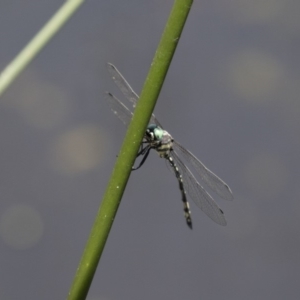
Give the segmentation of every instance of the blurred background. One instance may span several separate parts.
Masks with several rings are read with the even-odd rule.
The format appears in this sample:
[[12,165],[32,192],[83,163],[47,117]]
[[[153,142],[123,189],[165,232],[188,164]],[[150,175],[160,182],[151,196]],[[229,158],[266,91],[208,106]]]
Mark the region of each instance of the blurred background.
[[[235,198],[233,203],[214,197],[225,213],[228,225],[223,227],[217,225],[191,202],[194,228],[191,232],[185,224],[180,194],[174,174],[169,172],[164,161],[153,152],[141,170],[132,173],[95,277],[88,296],[89,300],[141,299],[299,299],[300,251],[299,155],[300,77],[300,2],[296,0],[203,0],[194,3],[155,110],[156,116],[173,137],[191,151],[231,187]],[[106,61],[115,64],[136,91],[140,92],[172,5],[173,1],[133,1],[87,1],[69,22],[6,92],[0,103],[0,130],[1,144],[0,169],[0,298],[5,300],[22,299],[65,299],[70,286],[125,133],[125,127],[110,111],[103,94],[109,90],[121,98],[106,69]],[[57,10],[64,1],[12,0],[2,1],[0,13],[0,34],[1,40],[0,65],[1,71]]]

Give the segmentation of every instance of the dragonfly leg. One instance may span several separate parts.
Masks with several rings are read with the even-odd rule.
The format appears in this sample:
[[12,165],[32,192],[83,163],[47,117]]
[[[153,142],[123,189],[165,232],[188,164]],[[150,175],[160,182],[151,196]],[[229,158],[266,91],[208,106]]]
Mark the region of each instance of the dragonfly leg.
[[[145,154],[145,153],[150,145],[146,142],[142,142],[140,146],[140,148],[138,152],[137,157],[138,157]],[[144,144],[147,144],[145,147]]]
[[137,167],[132,166],[132,170],[136,170],[140,168],[143,165],[147,158],[152,147],[149,145],[148,145],[145,147],[142,146],[142,147],[138,153],[137,157],[142,155],[143,157],[143,158]]

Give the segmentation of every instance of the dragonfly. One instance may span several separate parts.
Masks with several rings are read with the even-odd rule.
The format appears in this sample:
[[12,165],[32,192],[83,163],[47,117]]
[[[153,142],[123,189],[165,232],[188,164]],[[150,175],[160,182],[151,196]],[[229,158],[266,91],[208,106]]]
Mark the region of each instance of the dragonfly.
[[[223,226],[227,224],[223,211],[217,204],[212,197],[203,186],[202,182],[211,190],[226,200],[233,200],[233,195],[229,186],[221,179],[211,171],[197,158],[188,150],[178,142],[165,130],[157,119],[153,113],[152,115],[139,150],[137,156],[142,158],[138,166],[131,169],[136,171],[143,165],[152,149],[156,150],[159,156],[167,161],[174,173],[177,179],[182,200],[185,220],[189,228],[192,229],[192,221],[190,207],[187,197],[187,194],[201,210],[211,219],[216,223]],[[107,68],[114,82],[128,101],[129,101],[134,109],[139,98],[132,88],[123,76],[113,64],[107,62]],[[110,92],[106,92],[106,98],[113,113],[126,125],[128,125],[133,115],[130,109],[122,102]],[[196,178],[195,175],[201,180],[201,185]]]

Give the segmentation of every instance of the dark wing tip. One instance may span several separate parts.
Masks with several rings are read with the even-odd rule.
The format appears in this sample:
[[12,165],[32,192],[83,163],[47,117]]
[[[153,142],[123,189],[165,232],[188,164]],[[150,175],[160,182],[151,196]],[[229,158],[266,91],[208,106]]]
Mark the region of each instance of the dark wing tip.
[[112,69],[116,70],[116,68],[112,63],[108,62],[106,63],[108,68],[112,68]]
[[225,186],[227,190],[227,194],[225,199],[227,200],[231,200],[230,201],[234,199],[233,193],[232,192],[229,186],[227,185],[225,185]]

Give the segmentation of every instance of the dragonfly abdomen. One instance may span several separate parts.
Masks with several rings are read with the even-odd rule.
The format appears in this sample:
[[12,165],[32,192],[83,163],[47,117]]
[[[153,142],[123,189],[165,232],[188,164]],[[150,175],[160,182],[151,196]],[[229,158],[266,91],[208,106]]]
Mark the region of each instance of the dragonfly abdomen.
[[184,207],[184,216],[186,220],[186,222],[189,228],[192,229],[192,224],[191,213],[188,201],[187,202],[186,192],[184,188],[183,180],[179,170],[172,157],[168,155],[165,155],[164,158],[166,158],[169,162],[174,171],[179,184],[179,188],[181,192],[183,205]]

